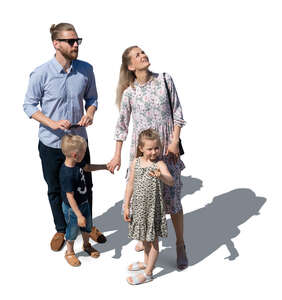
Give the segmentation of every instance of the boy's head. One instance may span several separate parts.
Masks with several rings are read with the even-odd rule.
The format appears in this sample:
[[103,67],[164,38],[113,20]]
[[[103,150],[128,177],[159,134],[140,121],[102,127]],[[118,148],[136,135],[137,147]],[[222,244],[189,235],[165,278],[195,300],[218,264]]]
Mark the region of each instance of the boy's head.
[[84,138],[80,137],[82,136],[68,134],[63,137],[61,141],[61,148],[64,155],[68,158],[72,158],[77,162],[81,162],[84,157],[87,148],[87,144]]

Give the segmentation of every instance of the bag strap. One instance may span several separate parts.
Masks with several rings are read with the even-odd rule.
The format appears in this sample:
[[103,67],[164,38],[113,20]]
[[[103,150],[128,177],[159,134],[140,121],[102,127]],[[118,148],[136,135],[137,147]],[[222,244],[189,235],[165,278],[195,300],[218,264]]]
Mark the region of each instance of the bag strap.
[[172,120],[174,123],[173,110],[172,104],[170,91],[169,91],[167,83],[165,76],[165,73],[163,73],[163,76],[165,84],[168,97],[169,101],[169,102],[171,113]]

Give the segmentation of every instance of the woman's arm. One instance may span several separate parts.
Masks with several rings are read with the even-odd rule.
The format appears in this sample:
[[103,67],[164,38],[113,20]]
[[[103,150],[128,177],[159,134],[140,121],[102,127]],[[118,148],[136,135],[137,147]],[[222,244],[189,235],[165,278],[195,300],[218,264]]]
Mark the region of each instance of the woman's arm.
[[117,167],[118,172],[119,171],[121,164],[121,153],[122,149],[123,141],[119,140],[117,141],[116,142],[116,147],[114,156],[110,162],[107,165],[108,170],[112,173],[114,173],[115,168]]

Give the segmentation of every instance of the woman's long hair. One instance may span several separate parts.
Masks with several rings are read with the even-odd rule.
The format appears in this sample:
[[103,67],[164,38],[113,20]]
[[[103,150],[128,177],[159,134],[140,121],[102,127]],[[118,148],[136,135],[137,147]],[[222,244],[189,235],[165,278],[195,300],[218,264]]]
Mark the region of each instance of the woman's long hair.
[[126,49],[123,53],[122,58],[122,63],[120,68],[120,72],[118,84],[116,94],[116,103],[119,109],[121,104],[122,95],[125,89],[131,85],[133,87],[133,83],[136,78],[134,72],[129,70],[128,67],[130,65],[131,59],[129,55],[132,49],[139,47],[137,46],[131,46]]

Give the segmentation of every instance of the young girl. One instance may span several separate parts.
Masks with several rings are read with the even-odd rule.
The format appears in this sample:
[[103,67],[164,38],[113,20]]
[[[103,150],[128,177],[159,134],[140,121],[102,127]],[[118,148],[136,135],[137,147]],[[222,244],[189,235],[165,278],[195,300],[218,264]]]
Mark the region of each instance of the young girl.
[[158,160],[160,153],[161,144],[159,135],[154,129],[148,129],[141,132],[139,136],[137,150],[137,158],[133,160],[131,167],[129,180],[126,189],[125,197],[124,220],[129,223],[129,237],[133,239],[143,241],[144,249],[144,262],[137,262],[129,265],[128,270],[133,271],[143,270],[143,272],[127,278],[128,283],[134,285],[144,283],[152,280],[152,272],[159,253],[158,244],[158,236],[163,237],[167,237],[167,227],[163,199],[161,190],[162,190],[161,182],[172,187],[174,181],[167,168],[166,164],[162,161]]

